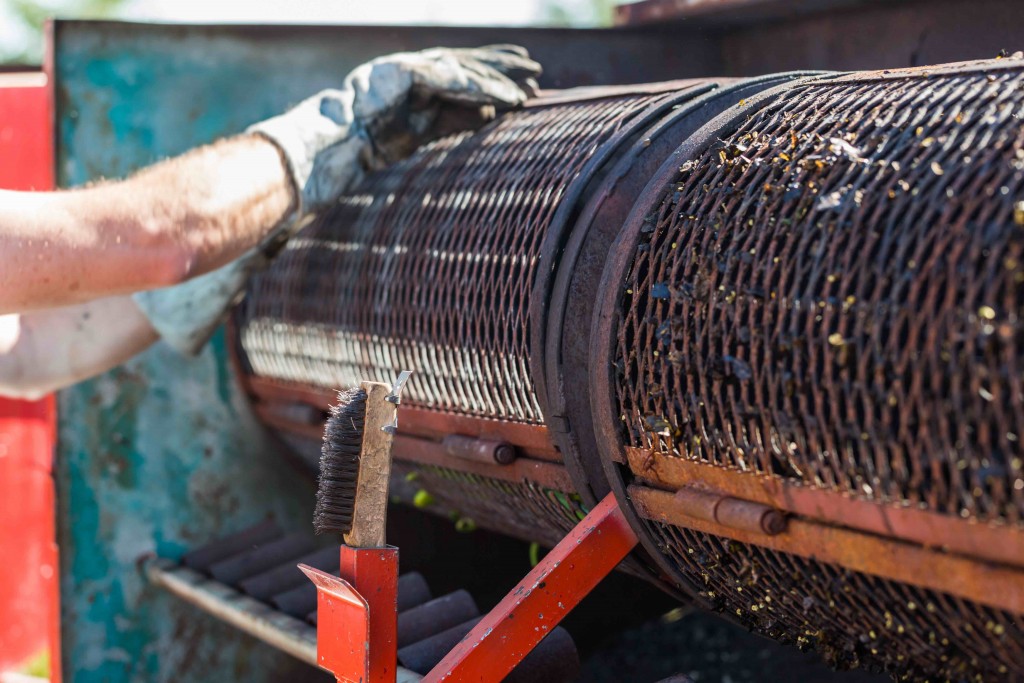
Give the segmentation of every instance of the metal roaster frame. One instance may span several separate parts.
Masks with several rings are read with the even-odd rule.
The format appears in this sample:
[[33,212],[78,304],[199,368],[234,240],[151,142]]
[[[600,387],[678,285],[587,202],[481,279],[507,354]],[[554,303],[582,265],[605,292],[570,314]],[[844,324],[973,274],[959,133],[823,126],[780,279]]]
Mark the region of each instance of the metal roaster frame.
[[[694,79],[646,84],[571,89],[562,93],[550,92],[526,105],[526,109],[540,109],[625,96],[652,96],[652,102],[634,114],[584,162],[578,173],[568,181],[548,225],[538,252],[539,265],[530,282],[538,287],[529,296],[530,314],[523,329],[530,337],[529,373],[545,422],[538,424],[502,421],[420,405],[411,400],[404,406],[403,433],[396,436],[395,459],[420,465],[447,467],[501,480],[524,481],[579,495],[587,509],[597,503],[607,490],[595,492],[571,444],[557,443],[551,423],[561,420],[549,413],[545,387],[543,354],[545,319],[550,289],[556,275],[562,271],[560,248],[570,234],[578,234],[577,218],[603,219],[604,228],[616,231],[621,222],[605,215],[611,199],[620,201],[613,215],[623,219],[634,201],[631,193],[612,193],[627,180],[637,192],[683,138],[718,111],[733,104],[747,93],[786,75],[758,79]],[[261,420],[284,431],[318,440],[322,419],[313,413],[307,423],[286,416],[287,410],[276,410],[275,404],[299,403],[323,411],[331,404],[333,391],[254,374],[238,335],[239,315],[229,327],[231,355]],[[434,440],[446,432],[478,439],[502,439],[524,456],[507,465],[454,459]],[[632,558],[628,561],[632,571],[656,580],[648,564]],[[634,163],[641,157],[646,164]]]
[[[646,197],[645,189],[662,170],[679,166],[680,140],[687,140],[716,116],[778,83],[820,74],[817,72],[791,72],[746,79],[708,79],[709,84],[719,85],[678,103],[666,103],[648,116],[662,115],[669,106],[672,111],[621,144],[629,148],[616,156],[613,166],[585,179],[587,185],[594,184],[582,206],[566,206],[576,214],[569,230],[549,229],[542,247],[542,258],[552,262],[551,267],[538,269],[531,311],[531,330],[538,332],[531,339],[531,367],[549,429],[580,495],[593,505],[610,491],[597,449],[591,416],[589,378],[593,371],[591,350],[585,346],[577,350],[585,354],[573,360],[566,347],[573,342],[578,330],[590,330],[594,299],[587,300],[581,291],[600,277],[635,206]],[[596,292],[605,291],[603,282]]]
[[[651,521],[681,527],[747,544],[836,565],[841,568],[944,593],[999,609],[1024,613],[1024,531],[1005,524],[976,522],[935,511],[857,498],[841,492],[809,487],[776,475],[748,474],[709,463],[687,460],[627,446],[623,437],[616,397],[615,365],[609,361],[608,366],[595,368],[590,379],[590,399],[597,428],[597,450],[611,490],[643,547],[666,577],[700,603],[710,605],[662,551],[645,522]],[[791,89],[823,80],[839,84],[928,78],[943,74],[990,73],[996,70],[1021,69],[1020,60],[985,60],[940,66],[828,75],[791,81],[753,96],[739,110],[722,113],[685,141],[644,190],[613,247],[599,289],[602,295],[592,320],[590,357],[614,359],[621,316],[622,288],[631,269],[644,226],[675,185],[680,165],[713,150],[727,148],[724,140],[754,113],[784,97]]]

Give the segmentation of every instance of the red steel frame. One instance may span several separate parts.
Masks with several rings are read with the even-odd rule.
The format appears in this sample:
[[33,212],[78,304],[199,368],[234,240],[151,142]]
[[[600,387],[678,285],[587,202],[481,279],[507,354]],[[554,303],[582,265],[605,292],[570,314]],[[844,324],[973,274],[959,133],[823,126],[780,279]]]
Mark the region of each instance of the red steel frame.
[[[423,679],[424,683],[501,681],[589,592],[625,558],[638,541],[612,494],[607,496]],[[376,683],[396,679],[396,602],[398,554],[395,548],[357,549],[342,546],[341,579],[303,565],[299,565],[318,588],[317,648],[319,666],[333,673],[338,681]]]
[[341,579],[306,565],[298,566],[316,586],[318,594],[317,627],[317,657],[319,666],[333,673],[338,681],[345,683],[394,683],[397,669],[397,603],[398,549],[390,546],[381,548],[356,548],[341,546]]
[[[58,573],[54,526],[55,497],[52,479],[51,462],[55,438],[55,404],[52,396],[37,402],[0,400],[0,559],[0,667],[0,671],[21,666],[26,659],[50,649],[51,681],[59,681],[59,658]],[[39,72],[0,73],[0,188],[22,190],[46,190],[54,187],[50,90],[45,76]]]

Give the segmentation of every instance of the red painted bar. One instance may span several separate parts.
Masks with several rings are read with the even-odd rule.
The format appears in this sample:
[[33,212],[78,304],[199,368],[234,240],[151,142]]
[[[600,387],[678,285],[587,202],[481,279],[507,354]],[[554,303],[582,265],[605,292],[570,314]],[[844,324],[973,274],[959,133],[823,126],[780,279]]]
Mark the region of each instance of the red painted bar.
[[451,682],[456,683],[495,681],[503,679],[593,588],[619,564],[638,542],[613,495],[609,493],[581,522],[423,679],[423,683]]
[[[46,651],[56,652],[59,629],[57,601],[57,551],[54,541],[54,519],[55,497],[51,474],[51,464],[55,435],[55,406],[53,397],[35,403],[0,399],[0,559],[0,665],[0,671],[19,668],[28,659]],[[49,91],[43,73],[0,73],[0,188],[23,190],[45,190],[53,187],[53,162]],[[51,659],[52,680],[59,681],[56,662],[59,658],[54,655]]]

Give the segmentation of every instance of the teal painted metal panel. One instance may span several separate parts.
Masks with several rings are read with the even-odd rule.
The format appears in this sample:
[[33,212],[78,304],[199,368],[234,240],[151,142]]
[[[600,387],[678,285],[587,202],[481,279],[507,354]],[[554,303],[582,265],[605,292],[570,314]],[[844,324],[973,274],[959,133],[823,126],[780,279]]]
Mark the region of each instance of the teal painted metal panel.
[[[272,515],[289,529],[310,524],[314,485],[289,467],[252,414],[228,363],[223,333],[195,360],[182,359],[161,345],[107,375],[64,392],[59,396],[59,439],[56,472],[59,493],[58,536],[61,549],[62,633],[65,680],[75,683],[138,681],[300,681],[318,673],[240,634],[147,585],[136,563],[150,553],[175,558],[188,549]],[[286,28],[157,26],[92,22],[57,22],[54,52],[58,184],[65,187],[125,174],[160,159],[233,133],[338,80],[353,66],[379,54],[440,44],[469,45],[516,40],[548,63],[548,85],[625,82],[685,76],[708,68],[695,41],[689,48],[637,31],[596,32],[441,28],[292,27]]]

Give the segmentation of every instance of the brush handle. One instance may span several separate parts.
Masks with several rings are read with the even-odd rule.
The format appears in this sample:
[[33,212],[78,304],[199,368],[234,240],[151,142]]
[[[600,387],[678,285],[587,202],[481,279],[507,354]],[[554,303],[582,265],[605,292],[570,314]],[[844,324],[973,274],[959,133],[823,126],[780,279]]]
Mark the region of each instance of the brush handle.
[[360,385],[367,395],[363,434],[352,526],[344,538],[347,545],[358,548],[368,548],[383,547],[386,542],[386,525],[393,436],[382,428],[392,423],[397,406],[386,400],[392,389],[388,385],[376,382],[364,382]]

